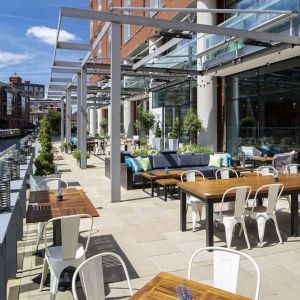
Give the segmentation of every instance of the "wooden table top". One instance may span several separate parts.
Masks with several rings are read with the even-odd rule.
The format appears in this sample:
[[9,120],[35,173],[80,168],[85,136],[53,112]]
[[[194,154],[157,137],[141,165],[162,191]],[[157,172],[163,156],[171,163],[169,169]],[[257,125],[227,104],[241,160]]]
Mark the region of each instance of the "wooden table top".
[[181,288],[184,282],[186,288],[191,289],[192,295],[192,300],[250,300],[249,298],[227,292],[195,281],[189,280],[179,276],[169,273],[161,272],[142,288],[129,299],[132,300],[176,300],[178,299],[176,291],[177,286]]
[[186,170],[182,169],[170,169],[172,170],[164,171],[153,171],[143,172],[142,175],[147,178],[150,179],[154,179],[154,180],[158,179],[171,178],[177,178],[181,176],[181,174]]
[[257,161],[266,162],[271,161],[274,159],[271,157],[267,157],[261,156],[263,157],[259,156],[254,156],[253,155],[252,160]]
[[180,182],[178,179],[174,178],[165,178],[163,179],[159,179],[158,178],[157,183],[164,186],[172,185],[176,185],[179,181]]
[[[276,183],[273,178],[273,176],[253,176],[249,177],[243,177],[226,179],[218,180],[209,180],[193,182],[180,182],[176,184],[186,192],[200,198],[205,201],[212,199],[221,198],[225,191],[230,188],[240,186],[251,186],[253,195],[259,187],[263,185]],[[293,191],[300,191],[300,173],[297,174],[284,174],[280,175],[278,183],[282,183],[284,185],[284,189],[283,193],[287,193]]]
[[64,189],[63,194],[63,201],[56,201],[56,190],[44,191],[38,191],[30,192],[28,208],[26,214],[26,222],[28,223],[45,222],[51,219],[51,218],[70,215],[77,214],[89,214],[94,217],[98,217],[99,215],[96,209],[90,200],[86,195],[83,190],[79,189],[72,188],[68,189]]

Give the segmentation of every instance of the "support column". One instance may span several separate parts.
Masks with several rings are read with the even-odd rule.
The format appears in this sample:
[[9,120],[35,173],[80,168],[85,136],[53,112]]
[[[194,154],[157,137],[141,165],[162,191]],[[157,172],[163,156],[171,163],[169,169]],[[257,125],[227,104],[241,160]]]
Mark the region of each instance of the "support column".
[[65,116],[63,115],[65,115],[64,106],[64,97],[62,97],[61,102],[61,146],[63,145],[64,141],[64,120]]
[[69,89],[67,89],[66,98],[66,132],[66,141],[67,143],[71,143],[71,113],[72,115],[71,106],[71,90]]
[[119,202],[121,199],[121,178],[120,174],[121,170],[120,155],[120,127],[121,119],[120,121],[121,105],[121,69],[120,65],[121,59],[120,55],[121,41],[121,28],[120,24],[112,23],[111,26],[111,103],[110,107],[111,107],[109,116],[110,120],[111,144],[110,166],[111,190],[111,202]]
[[86,66],[84,66],[81,71],[81,123],[81,135],[80,133],[81,139],[81,169],[86,169],[87,167],[87,71]]
[[[198,76],[197,101],[197,111],[198,115],[202,122],[203,128],[202,132],[198,135],[198,143],[202,145],[207,145],[212,147],[214,151],[217,151],[217,97],[216,78],[209,76],[204,76],[202,77]],[[201,20],[198,23],[209,25],[215,25],[215,15],[211,13],[198,13],[197,16],[198,20]],[[197,8],[204,9],[211,9],[216,8],[216,0],[202,0],[197,2]],[[198,53],[206,49],[204,39],[199,38],[197,44],[197,51]],[[203,36],[203,34],[198,34],[198,36]],[[200,62],[199,60],[198,66]]]
[[89,112],[89,127],[90,135],[94,136],[96,132],[97,121],[96,108],[94,107],[90,107]]
[[124,126],[125,134],[127,138],[132,138],[133,134],[134,120],[133,121],[134,116],[133,103],[132,101],[126,101],[125,99],[124,104],[123,110],[124,112]]
[[98,108],[97,111],[97,131],[99,134],[100,135],[102,134],[101,129],[101,125],[100,125],[103,119],[103,113],[102,108]]
[[[108,136],[112,137],[111,136],[111,128],[112,124],[111,119],[112,121],[111,116],[111,103],[108,107],[108,133],[107,131]],[[112,97],[111,98],[112,100]]]
[[81,118],[81,73],[78,73],[77,76],[77,149],[80,150],[81,150],[81,129],[82,125]]

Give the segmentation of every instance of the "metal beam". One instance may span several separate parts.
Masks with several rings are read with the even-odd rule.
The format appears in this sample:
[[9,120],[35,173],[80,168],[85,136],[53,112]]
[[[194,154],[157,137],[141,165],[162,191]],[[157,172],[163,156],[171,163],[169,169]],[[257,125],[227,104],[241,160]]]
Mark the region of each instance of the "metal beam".
[[111,198],[111,202],[119,202],[121,199],[121,179],[120,144],[120,126],[121,122],[120,118],[121,110],[121,70],[120,63],[121,55],[120,57],[121,41],[121,25],[116,23],[112,23],[111,28],[111,96],[111,107],[110,111],[111,141],[110,169]]
[[56,86],[58,87],[49,87],[49,90],[47,91],[66,91],[67,87],[60,87]]
[[71,143],[71,117],[72,113],[71,104],[71,92],[68,88],[66,95],[66,121],[65,119],[66,127],[66,141],[68,144]]
[[55,78],[51,77],[50,80],[50,82],[60,82],[67,83],[72,82],[72,78]]
[[123,24],[139,25],[140,26],[160,28],[194,32],[229,36],[233,36],[258,40],[278,42],[293,44],[300,44],[300,38],[297,36],[290,36],[267,32],[262,32],[250,31],[239,29],[222,27],[214,25],[208,25],[192,23],[179,22],[175,20],[166,20],[128,15],[114,14],[106,12],[85,10],[84,9],[61,7],[61,12],[62,16],[66,17],[93,20]]
[[52,67],[51,69],[51,73],[60,73],[73,74],[78,73],[82,70],[81,69],[75,68],[66,68],[56,67]]
[[164,44],[153,52],[148,55],[133,65],[132,68],[134,70],[145,64],[156,57],[157,56],[171,48],[183,40],[180,38],[174,38]]
[[77,144],[78,150],[82,151],[81,150],[81,129],[82,125],[81,118],[81,74],[80,72],[77,76]]
[[81,63],[79,62],[63,61],[61,61],[55,60],[53,64],[53,66],[66,67],[81,67]]
[[81,65],[84,66],[88,61],[93,52],[97,47],[98,45],[101,41],[105,34],[108,30],[111,24],[111,23],[106,22],[102,28],[95,41],[93,42],[91,52],[90,50],[84,58]]
[[51,84],[50,86],[49,84],[49,89],[56,88],[61,88],[65,90],[66,90],[68,86],[66,85],[57,85]]
[[123,11],[136,11],[157,12],[174,12],[195,13],[200,13],[198,12],[207,13],[213,13],[215,14],[220,13],[225,14],[223,13],[240,14],[247,14],[251,13],[256,14],[291,14],[296,13],[296,12],[289,10],[269,10],[247,9],[211,9],[189,8],[179,8],[171,7],[173,8],[149,7],[111,7],[110,11],[114,10]]
[[61,146],[63,145],[64,141],[64,120],[65,116],[64,107],[64,100],[62,96],[61,101]]
[[58,49],[71,50],[86,51],[90,51],[91,49],[91,45],[89,44],[74,43],[68,42],[59,42],[58,40],[57,47]]
[[81,105],[80,109],[81,117],[80,115],[81,125],[80,129],[81,131],[80,135],[81,137],[81,169],[86,169],[87,167],[87,71],[85,67],[84,66],[81,70]]

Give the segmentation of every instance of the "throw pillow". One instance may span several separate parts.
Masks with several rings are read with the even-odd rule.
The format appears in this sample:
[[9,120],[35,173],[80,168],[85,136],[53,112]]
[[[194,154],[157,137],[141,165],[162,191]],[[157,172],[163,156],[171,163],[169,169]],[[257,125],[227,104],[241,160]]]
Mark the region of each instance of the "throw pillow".
[[125,163],[127,166],[128,167],[132,168],[132,158],[130,157],[125,157]]
[[232,166],[232,157],[230,153],[227,153],[227,166],[230,167]]
[[135,173],[139,172],[143,170],[141,163],[140,164],[141,157],[136,157],[138,158],[132,158],[132,168],[134,172]]
[[228,154],[226,153],[216,153],[213,155],[218,156],[220,157],[220,161],[221,167],[229,167],[230,165],[228,163]]
[[247,159],[251,159],[253,156],[253,147],[243,146],[242,145],[241,150],[245,153],[245,157],[246,161]]
[[210,155],[209,163],[208,165],[209,167],[213,167],[220,168],[221,164],[221,159],[220,155]]
[[144,158],[141,158],[140,163],[142,167],[143,171],[148,171],[152,169],[152,167],[150,161],[148,157]]

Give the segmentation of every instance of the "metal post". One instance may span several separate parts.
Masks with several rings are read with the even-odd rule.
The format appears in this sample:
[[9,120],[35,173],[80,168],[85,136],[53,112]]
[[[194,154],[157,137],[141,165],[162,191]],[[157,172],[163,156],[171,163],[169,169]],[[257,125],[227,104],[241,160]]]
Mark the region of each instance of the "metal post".
[[80,150],[81,150],[81,129],[82,125],[81,118],[81,73],[78,73],[77,76],[77,149]]
[[86,169],[87,167],[87,70],[86,66],[82,67],[81,74],[81,108],[80,112],[81,116],[80,115],[81,125],[81,135],[80,133],[81,139],[81,169]]
[[64,97],[62,97],[61,102],[61,146],[63,145],[64,141],[64,116],[65,118],[64,114],[65,116],[64,107]]
[[69,89],[67,89],[66,98],[66,132],[66,141],[68,144],[71,143],[71,90]]
[[110,124],[111,128],[111,142],[110,167],[111,189],[111,202],[119,202],[121,199],[121,190],[120,183],[121,185],[120,174],[121,170],[120,157],[120,131],[121,97],[121,68],[120,64],[121,60],[120,53],[121,43],[120,45],[121,37],[121,28],[120,24],[112,23],[111,30],[111,102],[110,119],[113,120]]

